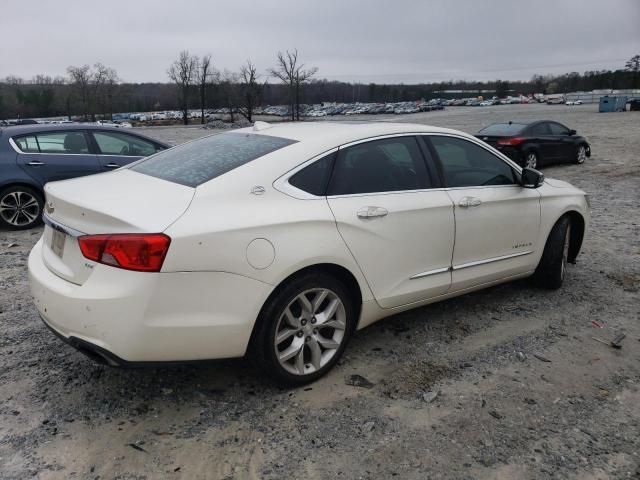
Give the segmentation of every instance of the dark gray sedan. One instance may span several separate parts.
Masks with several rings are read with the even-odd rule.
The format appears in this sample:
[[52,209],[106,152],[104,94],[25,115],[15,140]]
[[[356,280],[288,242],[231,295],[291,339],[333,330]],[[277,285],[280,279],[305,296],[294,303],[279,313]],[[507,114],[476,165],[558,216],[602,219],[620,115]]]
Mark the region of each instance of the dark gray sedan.
[[112,170],[170,147],[169,145],[136,133],[130,133],[121,129],[85,124],[72,125],[30,125],[6,127],[0,129],[0,228],[11,229],[28,229],[40,221],[43,205],[43,187],[47,182],[78,177]]

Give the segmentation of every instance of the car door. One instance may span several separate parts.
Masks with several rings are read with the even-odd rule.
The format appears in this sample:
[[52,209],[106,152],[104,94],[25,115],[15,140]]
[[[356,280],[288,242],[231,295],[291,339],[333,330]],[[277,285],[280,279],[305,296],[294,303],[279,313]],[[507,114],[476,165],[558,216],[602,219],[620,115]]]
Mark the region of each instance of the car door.
[[91,130],[90,133],[94,141],[100,164],[102,171],[108,171],[118,168],[133,162],[139,159],[153,154],[162,149],[159,145],[140,137],[122,132],[118,132],[109,130]]
[[11,138],[18,151],[17,162],[32,178],[42,185],[48,182],[78,177],[93,174],[100,172],[100,167],[96,155],[91,150],[86,132],[82,130],[63,130],[38,132],[27,135]]
[[575,141],[568,128],[563,125],[556,122],[548,122],[556,145],[556,161],[571,162],[575,160],[577,154],[576,149]]
[[454,205],[455,225],[455,243],[452,262],[452,291],[461,290],[496,280],[531,271],[535,268],[533,253],[542,246],[537,244],[540,221],[540,196],[537,190],[520,186],[515,168],[480,144],[457,136],[430,135],[426,137],[440,165],[447,192]]
[[428,167],[417,139],[413,136],[396,136],[360,142],[340,148],[335,164],[327,193],[327,200],[336,220],[337,228],[362,271],[379,305],[386,309],[419,301],[446,293],[450,289],[451,275],[450,270],[454,236],[453,205],[446,192],[440,188],[434,171]]
[[556,138],[552,134],[552,132],[549,126],[549,122],[540,122],[529,127],[530,135],[535,138],[539,146],[539,156],[541,160],[540,163],[552,161],[556,161],[558,154],[558,143]]

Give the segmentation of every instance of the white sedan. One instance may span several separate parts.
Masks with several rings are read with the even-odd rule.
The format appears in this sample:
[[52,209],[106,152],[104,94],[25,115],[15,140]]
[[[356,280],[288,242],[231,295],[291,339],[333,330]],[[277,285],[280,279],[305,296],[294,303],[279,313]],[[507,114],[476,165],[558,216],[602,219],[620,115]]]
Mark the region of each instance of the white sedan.
[[383,123],[314,123],[271,125],[258,121],[254,127],[214,135],[169,149],[114,172],[47,184],[43,235],[28,257],[32,294],[43,321],[64,340],[96,359],[114,365],[141,364],[251,356],[271,375],[283,383],[300,384],[319,378],[336,364],[353,332],[389,315],[511,280],[532,276],[539,286],[558,289],[565,276],[567,263],[575,263],[590,218],[586,194],[563,181],[545,179],[539,171],[521,168],[480,140],[458,131],[420,125]]

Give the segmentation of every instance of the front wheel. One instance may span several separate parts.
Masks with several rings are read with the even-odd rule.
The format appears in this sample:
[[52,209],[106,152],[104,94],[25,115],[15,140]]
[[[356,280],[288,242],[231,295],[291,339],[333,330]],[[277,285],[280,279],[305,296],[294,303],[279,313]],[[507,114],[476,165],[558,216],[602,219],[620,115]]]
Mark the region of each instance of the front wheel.
[[534,282],[540,287],[550,289],[559,289],[563,282],[566,274],[570,241],[570,223],[568,217],[562,217],[553,227],[546,242],[542,257],[534,274]]
[[586,158],[586,147],[583,145],[579,145],[577,151],[575,163],[579,164],[583,164],[585,162]]
[[347,289],[339,280],[322,273],[313,273],[295,278],[271,299],[265,307],[258,320],[259,326],[251,347],[251,352],[257,364],[279,383],[291,385],[300,385],[313,381],[327,373],[340,358],[355,327],[355,309]]
[[18,185],[10,187],[5,189],[0,192],[0,227],[12,230],[21,230],[30,228],[40,223],[43,204],[43,200],[39,193],[30,187]]

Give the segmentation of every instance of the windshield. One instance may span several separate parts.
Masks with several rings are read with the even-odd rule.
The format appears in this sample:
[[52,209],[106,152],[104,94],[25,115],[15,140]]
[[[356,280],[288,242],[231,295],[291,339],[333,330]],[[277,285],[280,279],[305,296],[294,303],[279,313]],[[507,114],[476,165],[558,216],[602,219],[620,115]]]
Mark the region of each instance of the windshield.
[[478,132],[480,134],[484,135],[499,136],[510,136],[519,134],[527,125],[523,124],[515,123],[499,123],[488,126]]
[[292,144],[297,141],[284,138],[247,133],[222,133],[177,146],[136,163],[129,168],[134,171],[191,187],[196,187],[253,160]]

